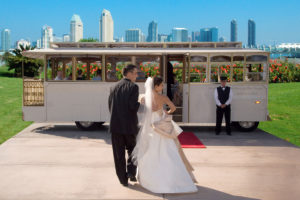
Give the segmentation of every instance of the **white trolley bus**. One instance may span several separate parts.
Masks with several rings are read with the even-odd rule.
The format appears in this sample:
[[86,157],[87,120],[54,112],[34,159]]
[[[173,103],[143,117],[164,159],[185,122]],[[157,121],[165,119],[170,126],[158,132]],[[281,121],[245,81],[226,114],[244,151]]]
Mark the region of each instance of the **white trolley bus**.
[[[139,69],[139,76],[137,80],[141,95],[144,91],[144,82],[147,77],[159,74],[166,82],[170,74],[166,73],[171,62],[174,75],[175,82],[172,86],[173,100],[178,109],[174,114],[174,118],[180,125],[189,124],[193,125],[215,123],[216,117],[214,95],[214,89],[219,85],[220,75],[225,74],[228,78],[228,85],[232,87],[233,95],[231,121],[243,130],[247,131],[255,129],[260,121],[265,121],[268,117],[268,69],[269,53],[254,49],[243,49],[241,42],[220,42],[214,43],[192,42],[176,43],[52,43],[50,49],[38,49],[22,52],[25,57],[44,59],[44,66],[39,77],[31,78],[23,76],[23,120],[39,122],[75,122],[78,127],[85,129],[91,128],[100,123],[109,122],[108,97],[110,89],[121,77],[120,71],[126,64],[131,63],[137,65]],[[78,79],[78,71],[83,71],[84,78]],[[97,70],[100,77],[97,81],[93,79]],[[58,70],[61,77],[57,78]]]

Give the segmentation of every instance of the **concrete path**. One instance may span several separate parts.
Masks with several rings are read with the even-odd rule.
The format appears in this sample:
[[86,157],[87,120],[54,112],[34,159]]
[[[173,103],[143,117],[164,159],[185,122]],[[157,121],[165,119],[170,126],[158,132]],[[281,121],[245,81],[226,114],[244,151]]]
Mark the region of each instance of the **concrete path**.
[[199,183],[198,186],[199,192],[192,194],[178,194],[174,195],[160,194],[153,194],[142,188],[137,184],[132,184],[127,188],[120,185],[115,174],[110,136],[107,132],[107,127],[89,132],[80,131],[72,124],[35,123],[24,130],[0,146],[0,200],[12,200],[75,199],[171,199],[233,200],[255,200],[259,199],[274,200],[295,200],[300,199],[300,148],[294,146],[269,134],[259,130],[249,133],[233,132],[233,137],[222,134],[218,136],[214,135],[213,128],[205,127],[195,128],[189,126],[184,129],[195,133],[207,147],[206,149],[183,149],[195,169],[195,175]]

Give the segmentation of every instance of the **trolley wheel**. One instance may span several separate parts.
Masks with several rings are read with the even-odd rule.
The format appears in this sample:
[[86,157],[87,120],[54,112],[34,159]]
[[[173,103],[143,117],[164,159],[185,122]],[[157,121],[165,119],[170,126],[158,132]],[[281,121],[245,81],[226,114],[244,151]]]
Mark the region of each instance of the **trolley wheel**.
[[245,121],[241,121],[239,122],[235,122],[234,124],[240,131],[245,132],[249,132],[254,130],[258,127],[259,123],[260,122],[253,122]]
[[97,127],[97,123],[96,122],[80,121],[76,121],[75,123],[78,129],[79,128],[80,130],[84,130],[86,131],[95,129]]
[[96,122],[96,126],[100,128],[102,128],[104,123],[106,122]]

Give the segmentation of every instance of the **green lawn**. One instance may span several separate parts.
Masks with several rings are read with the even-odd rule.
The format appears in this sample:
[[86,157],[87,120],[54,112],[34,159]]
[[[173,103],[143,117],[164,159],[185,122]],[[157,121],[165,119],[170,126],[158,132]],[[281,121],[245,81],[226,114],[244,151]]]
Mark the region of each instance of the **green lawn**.
[[269,91],[268,108],[270,116],[273,121],[260,122],[259,128],[263,130],[276,136],[286,140],[300,147],[300,83],[298,82],[296,83],[283,83],[269,84]]
[[0,107],[0,144],[1,144],[26,127],[33,122],[24,122],[22,119],[22,78],[4,77],[3,78],[3,74],[11,76],[9,72],[8,74],[6,67],[0,67],[0,98],[1,102]]
[[[262,122],[260,123],[259,128],[265,131],[288,141],[300,147],[300,83],[277,83],[275,84],[269,84],[269,103],[268,108],[272,121]],[[0,144],[2,143],[20,131],[32,123],[33,122],[26,122],[22,121],[22,78],[13,78],[13,72],[7,72],[7,67],[0,67],[0,98],[1,102],[0,111]]]

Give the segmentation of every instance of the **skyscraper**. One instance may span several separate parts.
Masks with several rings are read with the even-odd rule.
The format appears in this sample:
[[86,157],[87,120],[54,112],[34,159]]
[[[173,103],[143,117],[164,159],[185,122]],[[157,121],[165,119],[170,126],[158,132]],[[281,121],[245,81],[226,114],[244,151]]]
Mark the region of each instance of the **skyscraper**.
[[41,32],[41,48],[49,48],[50,46],[50,42],[53,42],[53,30],[50,26],[46,25],[44,25]]
[[110,11],[103,9],[102,13],[101,14],[99,25],[99,41],[102,42],[112,42],[114,41],[113,37],[114,31],[114,24]]
[[211,41],[211,37],[210,34],[211,36],[210,29],[208,28],[203,28],[201,29],[200,30],[200,41],[202,42],[206,42]]
[[248,21],[248,47],[250,47],[251,48],[256,46],[256,26],[254,20],[250,19]]
[[142,38],[142,33],[140,29],[136,28],[137,29],[129,29],[125,31],[125,42],[141,42]]
[[236,42],[237,40],[237,22],[234,18],[231,22],[231,40],[229,41],[233,42]]
[[198,31],[194,32],[192,32],[192,39],[193,43],[195,41],[200,41],[200,32]]
[[218,42],[218,28],[216,27],[212,27],[214,28],[206,28],[200,29],[200,41],[205,42]]
[[214,27],[210,29],[211,33],[211,41],[214,42],[218,42],[219,37],[218,36],[218,28],[216,27]]
[[36,48],[40,49],[41,47],[42,49],[41,39],[38,39],[36,42]]
[[185,28],[173,28],[172,31],[172,41],[175,42],[187,42],[188,40],[188,30]]
[[6,52],[7,50],[8,52],[11,47],[11,31],[8,29],[4,29],[3,31],[2,29],[1,38],[1,44],[2,50]]
[[79,15],[74,14],[71,19],[70,26],[70,38],[71,42],[77,42],[81,39],[83,39],[83,24],[81,20]]
[[158,32],[157,23],[153,21],[149,23],[148,29],[148,33],[147,42],[157,42],[158,40]]

